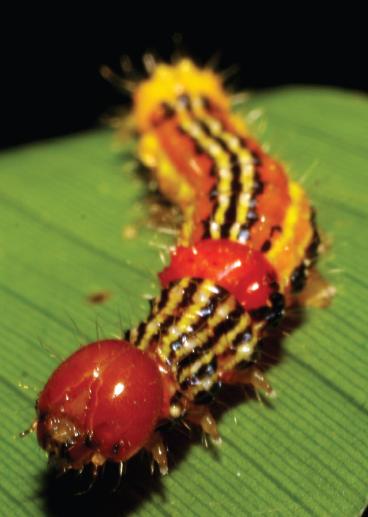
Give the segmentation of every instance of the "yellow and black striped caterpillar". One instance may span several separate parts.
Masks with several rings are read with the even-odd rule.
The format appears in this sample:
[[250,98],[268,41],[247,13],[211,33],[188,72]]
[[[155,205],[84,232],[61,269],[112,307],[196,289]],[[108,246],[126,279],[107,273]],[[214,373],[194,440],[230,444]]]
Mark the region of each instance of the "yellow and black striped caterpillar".
[[287,176],[282,166],[265,152],[248,133],[242,121],[231,112],[230,100],[222,86],[221,79],[210,70],[197,68],[190,60],[184,59],[173,65],[159,64],[149,78],[136,86],[134,93],[134,119],[140,136],[138,152],[140,159],[154,173],[161,191],[182,210],[184,222],[170,264],[159,274],[162,287],[161,295],[152,302],[150,316],[121,340],[106,339],[87,345],[68,358],[51,376],[38,400],[36,424],[39,442],[49,453],[57,457],[63,469],[79,469],[90,462],[96,470],[108,460],[122,464],[142,448],[149,449],[163,474],[167,472],[166,450],[158,430],[163,421],[180,418],[198,425],[215,440],[219,438],[216,424],[207,406],[223,383],[244,383],[271,392],[271,388],[257,367],[255,354],[266,327],[279,321],[293,293],[302,289],[311,266],[316,259],[319,240],[313,210],[302,188]]

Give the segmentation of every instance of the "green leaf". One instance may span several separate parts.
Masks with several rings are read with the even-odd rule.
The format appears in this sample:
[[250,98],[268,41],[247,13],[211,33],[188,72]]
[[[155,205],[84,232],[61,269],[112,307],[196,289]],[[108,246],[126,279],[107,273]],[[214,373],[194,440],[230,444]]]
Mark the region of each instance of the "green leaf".
[[[124,142],[117,152],[113,147],[113,134],[105,129],[29,146],[3,154],[0,160],[0,247],[1,353],[0,504],[2,515],[122,515],[129,512],[139,515],[311,515],[358,516],[367,502],[368,348],[366,304],[368,249],[366,238],[368,170],[368,103],[360,95],[333,90],[292,88],[257,95],[238,107],[255,133],[272,154],[284,162],[294,177],[302,181],[317,209],[319,223],[333,244],[320,261],[320,269],[338,291],[330,308],[305,310],[303,322],[282,340],[279,358],[266,374],[279,396],[265,405],[255,399],[233,402],[221,415],[218,425],[224,441],[220,449],[204,448],[199,440],[168,431],[165,435],[171,445],[171,472],[166,478],[150,477],[148,461],[133,460],[119,491],[111,495],[105,486],[81,497],[70,495],[62,481],[53,483],[46,475],[46,458],[32,435],[20,440],[18,436],[34,419],[34,401],[51,371],[79,345],[100,337],[118,335],[147,314],[148,306],[142,295],[158,293],[157,274],[161,267],[159,248],[173,241],[148,226],[147,181],[137,173],[133,141]],[[103,304],[90,304],[88,295],[105,291],[111,295]],[[139,229],[135,239],[123,239],[123,228],[129,225]]]

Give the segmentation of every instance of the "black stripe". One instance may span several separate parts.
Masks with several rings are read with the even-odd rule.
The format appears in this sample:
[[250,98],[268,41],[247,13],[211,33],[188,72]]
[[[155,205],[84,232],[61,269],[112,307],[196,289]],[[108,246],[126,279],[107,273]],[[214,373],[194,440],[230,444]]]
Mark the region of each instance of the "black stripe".
[[199,125],[202,130],[207,136],[212,137],[212,135],[209,127],[207,124],[207,123],[200,119],[195,119],[196,123]]
[[[194,146],[195,152],[198,154],[205,154],[212,161],[213,165],[212,164],[210,175],[217,179],[216,184],[219,180],[218,175],[218,169],[215,161],[209,153],[202,148],[197,139],[188,133],[182,126],[178,126],[177,130],[191,140]],[[218,208],[218,197],[216,190],[212,189],[210,195],[210,199],[213,201],[211,215],[206,219],[202,221],[203,227],[203,239],[211,238],[210,226],[213,215],[215,214]],[[194,118],[194,122],[199,125],[203,132],[208,135],[212,137],[210,129],[206,123],[198,118]]]
[[224,302],[229,296],[229,293],[224,289],[216,285],[216,291],[209,299],[207,305],[200,309],[197,313],[199,317],[196,323],[192,324],[192,330],[191,334],[195,333],[202,329],[205,325],[210,317],[215,313],[219,304]]
[[210,230],[210,226],[211,220],[212,219],[208,218],[202,221],[203,227],[203,233],[202,237],[203,239],[207,239],[211,238]]
[[199,350],[200,349],[194,349],[187,355],[179,361],[177,369],[177,378],[178,378],[183,370],[187,367],[193,364],[200,358],[202,354]]
[[188,388],[196,385],[199,384],[199,380],[194,376],[193,377],[189,377],[187,378],[179,384],[180,388],[181,391],[185,392]]
[[175,316],[171,314],[167,316],[165,320],[159,325],[159,329],[150,340],[155,341],[159,340],[160,337],[165,336],[168,332],[168,331],[171,326],[175,321]]
[[[195,119],[196,122],[205,134],[220,145],[223,150],[229,155],[230,161],[232,164],[231,170],[233,174],[232,185],[232,192],[237,189],[236,184],[239,184],[240,173],[240,169],[237,156],[229,149],[225,141],[223,141],[220,137],[213,135],[210,128],[207,123],[199,119]],[[213,176],[217,177],[217,183],[211,190],[209,194],[209,198],[212,202],[212,207],[211,216],[202,222],[204,226],[204,231],[203,238],[211,238],[210,226],[211,222],[219,207],[218,198],[219,194],[218,187],[219,179],[217,166],[215,161],[211,172]],[[221,237],[227,238],[228,234],[228,230],[225,225],[220,226]],[[236,200],[235,202],[235,212],[236,210]]]
[[167,303],[169,295],[169,289],[164,289],[161,293],[160,299],[157,305],[157,312],[161,311],[164,308]]
[[305,286],[307,278],[307,274],[306,271],[307,269],[305,264],[303,260],[292,272],[290,279],[291,289],[292,293],[297,293],[301,291]]
[[213,186],[209,193],[209,199],[212,201],[216,200],[218,196],[218,186],[216,185],[214,186]]
[[248,342],[251,341],[253,335],[251,326],[248,326],[246,329],[239,332],[232,341],[231,346],[235,349],[240,345]]
[[186,94],[181,94],[177,99],[178,104],[182,107],[188,110],[188,112],[192,112],[192,105],[190,97]]
[[264,241],[260,249],[260,250],[262,253],[266,253],[270,250],[271,246],[271,241],[268,239]]
[[[138,347],[143,338],[146,331],[146,328],[149,322],[153,320],[157,315],[157,313],[161,311],[166,305],[168,301],[169,295],[169,289],[163,289],[161,292],[160,298],[158,301],[157,305],[155,304],[152,305],[150,314],[146,321],[140,323],[137,329],[137,336],[134,343]],[[159,334],[155,334],[156,339]]]
[[188,387],[198,385],[201,379],[203,380],[206,377],[210,377],[216,373],[217,369],[217,357],[215,356],[211,358],[210,362],[204,364],[200,366],[196,372],[189,376],[183,381],[180,384],[181,389],[184,390],[188,389]]
[[[221,238],[229,238],[231,227],[236,219],[237,206],[239,201],[239,197],[242,191],[242,186],[240,181],[241,173],[241,168],[237,154],[230,150],[225,141],[220,137],[213,135],[208,125],[203,121],[199,120],[197,122],[205,133],[220,145],[224,151],[228,154],[231,165],[231,171],[232,177],[230,202],[224,217],[224,222],[220,228],[220,232]],[[238,239],[248,240],[250,227],[256,223],[258,219],[256,211],[256,197],[260,195],[264,189],[264,185],[256,168],[262,164],[262,160],[256,151],[250,151],[255,168],[251,196],[247,216],[247,220],[242,224],[238,234]],[[219,207],[218,202],[218,190],[211,189],[210,198],[214,199],[211,216],[204,222],[205,226],[205,231],[204,238],[210,238],[210,225],[211,221]],[[240,138],[239,142],[243,147],[247,147],[246,141]],[[214,195],[216,191],[217,196]]]
[[156,121],[155,119],[154,125],[156,128],[166,121],[172,118],[176,115],[176,111],[174,107],[168,103],[164,102],[161,103],[162,114],[160,114],[160,116]]
[[231,330],[236,326],[238,322],[240,317],[244,314],[244,310],[241,305],[237,303],[236,308],[228,314],[229,315],[214,328],[214,334],[217,338],[219,340],[223,335],[227,333]]
[[225,213],[224,223],[221,227],[221,238],[228,238],[230,233],[231,226],[235,222],[236,218],[237,208],[239,198],[242,188],[240,180],[241,172],[241,168],[238,162],[231,167],[232,178],[231,185],[231,191],[230,202],[228,207]]
[[209,405],[217,395],[221,387],[221,381],[217,381],[212,384],[210,390],[206,391],[203,390],[197,393],[193,401],[195,404],[202,405]]
[[318,253],[318,248],[321,242],[320,236],[317,228],[316,217],[316,212],[314,208],[312,206],[311,212],[311,216],[310,221],[313,231],[313,233],[311,241],[306,251],[306,257],[313,262],[317,259]]
[[202,96],[201,98],[202,104],[203,109],[211,116],[212,116],[216,117],[219,111],[222,112],[224,111],[215,104],[213,102],[210,98],[206,96]]
[[209,363],[203,364],[198,370],[195,374],[197,378],[202,379],[211,376],[216,373],[217,369],[217,358],[218,357],[214,356]]
[[270,316],[272,312],[272,308],[266,305],[259,307],[248,312],[253,320],[258,321],[267,320]]
[[[204,132],[211,138],[220,145],[224,152],[228,155],[231,166],[230,170],[232,175],[231,185],[230,190],[231,192],[229,205],[225,213],[224,219],[224,223],[221,225],[220,232],[222,238],[228,238],[229,236],[230,229],[236,218],[237,207],[239,196],[242,190],[242,186],[240,181],[241,173],[241,168],[238,155],[229,149],[228,144],[219,136],[213,135],[209,126],[203,121],[199,120],[198,123]],[[218,208],[218,203],[216,202],[213,207],[211,217],[214,216]],[[210,194],[213,199],[213,189]]]
[[230,156],[230,163],[234,163],[236,161],[237,163],[238,159],[237,156],[230,150],[229,149],[227,143],[219,136],[213,135],[209,128],[209,137],[210,135],[212,139],[219,144],[223,151],[229,154]]
[[[213,135],[207,123],[199,118],[194,118],[194,122],[199,126],[204,133],[219,144],[223,149],[226,152],[230,155],[230,160],[233,164],[233,167],[238,167],[238,160],[236,155],[229,150],[226,143],[219,137]],[[218,190],[216,186],[210,191],[209,197],[212,202],[212,210],[210,216],[202,222],[204,228],[203,235],[203,239],[211,238],[210,226],[214,216],[219,207],[218,198]],[[213,165],[211,169],[211,175],[217,178],[216,184],[217,186],[219,181],[218,173],[218,169],[215,161],[208,152],[203,149],[198,140],[188,133],[181,125],[178,129],[181,133],[186,135],[192,141],[195,148],[195,152],[198,154],[204,153],[213,161]],[[227,234],[225,227],[220,230]],[[221,235],[226,238],[228,235]],[[239,177],[237,181],[239,184]]]
[[240,304],[237,304],[236,308],[228,314],[226,318],[216,325],[216,326],[213,330],[213,335],[209,337],[207,341],[200,347],[197,349],[203,353],[204,353],[211,349],[220,339],[223,335],[227,333],[235,327],[238,323],[240,317],[244,314],[244,310]]
[[170,348],[169,361],[171,364],[174,360],[177,352],[183,346],[185,342],[188,338],[189,337],[187,333],[184,333],[179,336],[179,338],[174,341],[170,343]]
[[244,224],[241,224],[238,232],[237,239],[243,242],[247,242],[249,238],[250,232],[247,223],[242,223]]
[[191,331],[188,333],[184,333],[170,344],[171,351],[169,357],[169,362],[173,362],[175,360],[175,356],[177,352],[184,344],[187,339],[195,339],[195,334],[202,330],[207,324],[208,319],[214,314],[219,304],[228,298],[229,294],[226,290],[220,287],[216,286],[216,293],[210,297],[208,303],[197,312],[198,320],[193,324],[191,324]]
[[210,336],[204,344],[196,348],[179,361],[177,369],[177,377],[179,377],[183,369],[197,361],[200,357],[212,348],[213,348],[223,335],[227,333],[237,325],[240,317],[244,314],[244,310],[240,304],[237,304],[236,308],[228,314],[228,316],[214,327],[212,336]]
[[[225,213],[224,222],[220,227],[220,232],[221,238],[229,238],[231,227],[236,219],[237,206],[242,188],[240,180],[241,170],[237,154],[231,151],[226,143],[221,137],[214,135],[206,122],[200,119],[194,118],[194,122],[199,125],[203,132],[222,147],[223,150],[228,154],[231,165],[231,172],[232,176],[230,202],[228,207]],[[246,242],[249,238],[249,230],[258,220],[258,215],[256,211],[256,198],[264,191],[264,185],[256,168],[262,164],[262,160],[257,151],[249,150],[252,156],[255,168],[252,189],[246,222],[242,223],[238,232],[237,239]],[[212,202],[212,210],[210,216],[202,222],[204,228],[203,235],[204,239],[211,238],[210,226],[219,207],[218,198],[218,184],[220,180],[218,175],[218,171],[215,160],[202,148],[197,140],[189,134],[181,126],[178,130],[191,139],[194,144],[197,153],[205,153],[214,163],[211,172],[217,179],[217,185],[210,191],[210,199]],[[247,140],[239,138],[239,143],[245,148],[247,148]]]
[[252,191],[253,197],[257,197],[258,196],[262,193],[264,189],[264,185],[260,177],[259,171],[255,170],[253,184],[253,189]]
[[167,120],[175,116],[176,112],[173,106],[165,102],[164,101],[161,105],[164,114],[163,116],[163,120]]
[[257,202],[257,197],[262,193],[264,189],[264,185],[257,170],[254,171],[252,192],[249,204],[249,208],[246,221],[240,226],[237,237],[238,240],[242,240],[242,242],[246,242],[249,238],[250,234],[250,229],[258,220],[258,215],[256,210]]
[[216,177],[217,175],[217,168],[215,163],[213,163],[213,164],[210,171],[210,176],[212,177]]
[[271,229],[271,231],[270,236],[273,237],[273,236],[276,232],[278,233],[282,233],[282,227],[279,225],[273,225]]
[[144,335],[146,328],[147,325],[150,320],[148,319],[147,321],[143,322],[140,323],[137,329],[137,336],[134,343],[137,347],[138,346]]
[[191,279],[189,284],[184,288],[184,293],[183,291],[182,299],[178,305],[177,306],[178,309],[184,309],[189,306],[192,302],[194,296],[198,289],[198,286],[204,281],[198,278],[194,278],[192,279]]
[[273,292],[269,298],[271,306],[265,305],[258,308],[249,312],[252,319],[256,321],[260,321],[264,320],[265,322],[273,325],[277,324],[284,314],[284,297],[281,293],[277,292]]
[[250,152],[253,158],[253,162],[256,167],[262,165],[262,160],[257,151],[252,150]]
[[[169,329],[176,319],[180,319],[180,313],[177,311],[181,310],[181,311],[191,304],[194,295],[196,291],[202,280],[197,278],[195,278],[190,280],[189,284],[183,289],[182,297],[180,301],[172,310],[176,313],[175,315],[171,314],[167,316],[163,322],[159,326],[159,330],[152,336],[151,341],[157,341],[168,333]],[[171,284],[169,289],[166,289],[167,292],[165,296],[165,305],[167,301],[168,297],[168,291],[176,287],[180,281],[178,282],[174,282]],[[162,309],[160,306],[162,300],[160,300],[159,307]]]

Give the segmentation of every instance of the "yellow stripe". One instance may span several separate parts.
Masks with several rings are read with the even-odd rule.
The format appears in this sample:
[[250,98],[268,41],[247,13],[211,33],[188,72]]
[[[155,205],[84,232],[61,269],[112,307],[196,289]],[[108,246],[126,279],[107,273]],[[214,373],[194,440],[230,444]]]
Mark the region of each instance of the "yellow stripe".
[[187,111],[181,112],[180,121],[183,128],[211,157],[215,162],[219,178],[217,183],[218,199],[218,206],[210,221],[210,234],[213,239],[217,239],[221,238],[221,227],[225,222],[225,218],[227,210],[230,204],[232,176],[229,155],[210,137],[203,131],[197,121],[200,120],[206,123],[213,135],[222,139],[233,153],[237,154],[241,169],[240,181],[242,188],[236,210],[236,219],[230,230],[230,239],[237,241],[241,224],[245,223],[249,207],[249,203],[254,177],[254,167],[252,157],[249,151],[245,149],[240,145],[239,140],[234,134],[223,130],[221,125],[218,120],[205,114],[200,103],[193,99],[192,104],[195,108],[195,115],[198,118],[191,118]]
[[[218,195],[218,207],[213,217],[214,222],[219,226],[223,224],[225,219],[225,215],[230,203],[231,185],[232,180],[232,176],[231,172],[229,168],[219,168],[218,170],[219,180],[217,185]],[[221,234],[217,235],[220,232],[215,232],[217,236],[211,234],[211,236],[215,238],[219,238]],[[229,161],[228,167],[231,165]]]
[[223,336],[221,338],[216,345],[214,349],[215,354],[219,356],[224,353],[227,349],[231,347],[231,344],[239,332],[245,331],[250,324],[252,322],[248,313],[243,313],[243,315],[239,318],[239,322],[236,326]]
[[223,372],[232,370],[235,366],[241,362],[250,360],[253,354],[258,343],[259,339],[260,330],[264,327],[264,322],[256,324],[251,325],[252,335],[251,340],[246,343],[241,344],[237,347],[236,354],[230,355],[223,360],[225,361],[221,361],[221,370]]
[[[198,109],[195,114],[207,124],[210,130],[213,135],[222,139],[233,153],[237,154],[241,169],[241,174],[240,181],[242,185],[242,190],[239,197],[239,201],[236,214],[236,221],[230,231],[230,239],[237,240],[241,224],[245,223],[249,207],[249,202],[253,185],[254,177],[254,167],[251,153],[240,145],[239,139],[232,133],[223,130],[221,125],[218,120],[205,114],[202,110]],[[214,224],[212,224],[210,229],[212,238],[220,238],[220,227],[224,224],[226,211],[230,203],[231,187],[232,175],[230,170],[224,171],[222,178],[218,159],[216,159],[216,164],[219,169],[220,180],[218,184],[219,200],[219,207],[213,217]],[[227,153],[223,152],[226,161],[230,164]],[[248,194],[248,200],[245,195],[241,196],[241,194]]]
[[[238,333],[246,330],[250,323],[250,316],[245,312],[239,319],[239,321],[234,328],[230,330],[219,339],[216,343],[206,354],[201,357],[194,363],[186,368],[180,373],[179,380],[180,383],[189,377],[192,377],[201,366],[210,362],[213,357],[221,355],[230,347],[232,342]],[[214,326],[206,332],[208,332],[207,339],[213,336]],[[219,322],[223,320],[221,317]]]
[[229,195],[232,176],[230,170],[230,162],[228,154],[210,137],[203,131],[195,119],[190,119],[186,113],[183,113],[180,122],[181,126],[204,150],[214,161],[218,172],[219,179],[217,183],[219,207],[213,217],[213,223],[210,227],[210,233],[212,238],[216,239],[220,238],[220,227],[223,223],[225,213],[229,204]]
[[156,313],[157,308],[160,298],[157,299],[153,310],[154,316],[152,320],[148,322],[145,332],[139,345],[139,348],[144,349],[149,346],[153,336],[160,331],[160,326],[168,316],[172,315],[177,305],[182,301],[183,295],[183,290],[188,286],[191,279],[189,278],[184,278],[177,284],[170,289],[168,299],[166,305],[161,310]]
[[304,190],[295,182],[289,182],[289,193],[291,200],[285,216],[284,218],[282,234],[276,239],[266,257],[272,262],[274,258],[278,256],[293,237],[295,232],[295,227],[297,223],[299,215],[299,208],[300,202],[304,196]]
[[242,164],[242,167],[240,180],[242,188],[241,192],[239,195],[236,211],[236,219],[230,230],[230,239],[236,241],[238,240],[238,235],[241,225],[246,222],[249,209],[249,204],[251,197],[254,180],[254,167],[251,154],[247,151],[243,151],[239,158]]
[[[209,338],[213,336],[213,331],[216,326],[228,316],[228,314],[234,310],[236,305],[236,301],[234,297],[230,296],[221,304],[217,308],[213,315],[207,320],[206,325],[202,330],[197,332],[191,336],[189,336],[189,341],[192,341],[193,347],[191,348],[189,353],[199,347],[203,345]],[[178,362],[188,354],[189,349],[188,347],[184,347],[176,352],[175,359],[175,368]]]
[[162,359],[167,360],[171,351],[170,345],[184,333],[189,333],[190,327],[198,321],[199,313],[208,303],[213,293],[214,283],[209,280],[205,280],[198,288],[193,297],[193,301],[188,307],[184,309],[177,321],[171,326],[169,332],[162,338],[159,349],[159,353]]

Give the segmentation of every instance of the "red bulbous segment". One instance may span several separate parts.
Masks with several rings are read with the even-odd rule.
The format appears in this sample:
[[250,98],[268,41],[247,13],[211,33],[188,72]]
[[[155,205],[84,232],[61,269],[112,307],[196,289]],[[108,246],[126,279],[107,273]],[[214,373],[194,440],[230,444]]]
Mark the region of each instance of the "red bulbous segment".
[[52,455],[56,456],[64,466],[78,468],[91,461],[97,465],[102,464],[105,460],[122,461],[131,457],[146,444],[155,428],[161,414],[163,395],[161,375],[156,363],[145,353],[124,340],[104,340],[84,346],[64,361],[51,376],[41,394],[37,404],[38,419],[37,432],[39,443]]
[[235,296],[245,309],[249,311],[265,305],[270,295],[274,291],[277,280],[277,275],[274,269],[262,253],[243,244],[223,239],[215,240],[208,239],[197,242],[193,247],[184,247],[180,246],[172,253],[170,265],[159,274],[162,286],[167,287],[170,282],[187,276],[192,277],[204,278],[212,280]]

